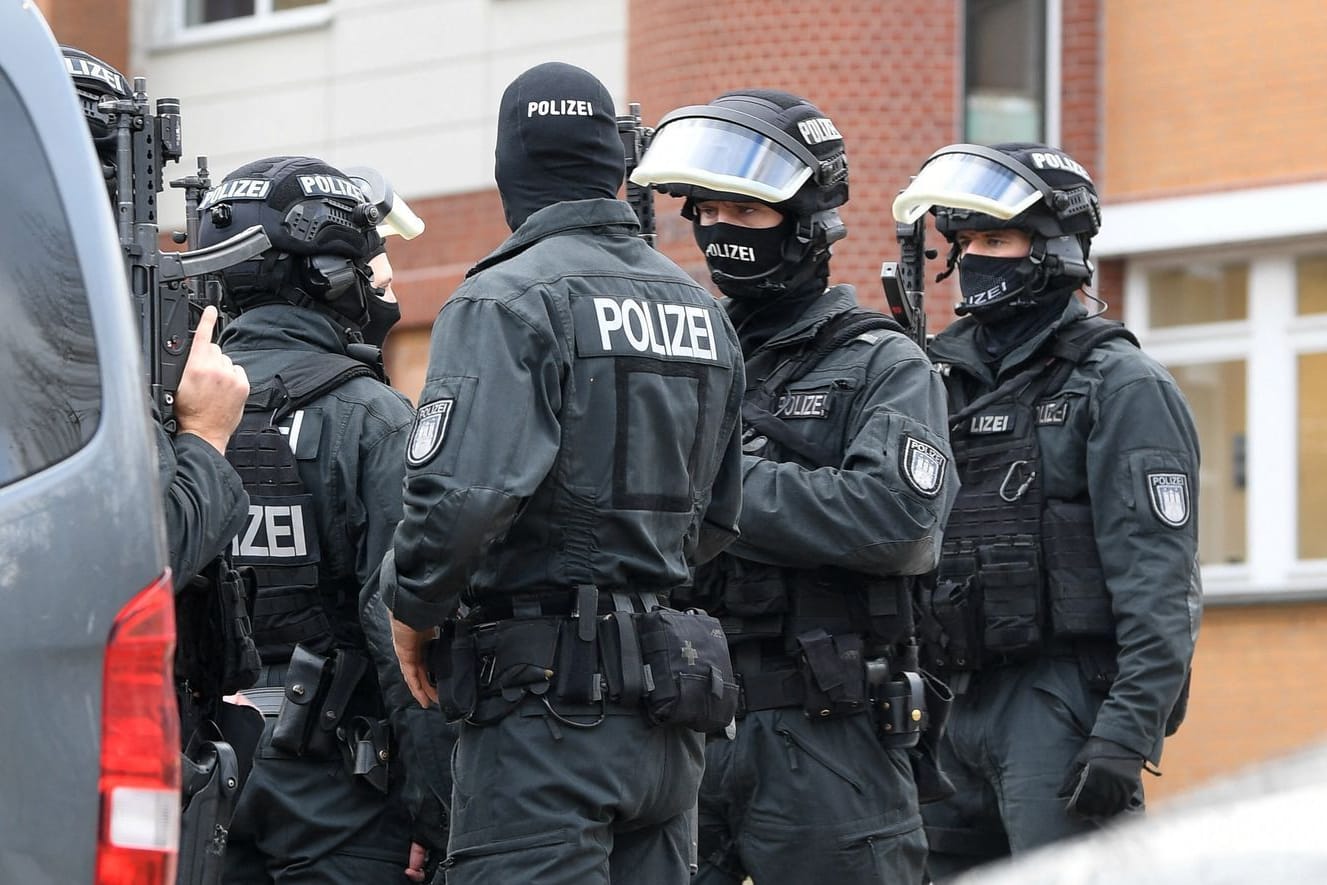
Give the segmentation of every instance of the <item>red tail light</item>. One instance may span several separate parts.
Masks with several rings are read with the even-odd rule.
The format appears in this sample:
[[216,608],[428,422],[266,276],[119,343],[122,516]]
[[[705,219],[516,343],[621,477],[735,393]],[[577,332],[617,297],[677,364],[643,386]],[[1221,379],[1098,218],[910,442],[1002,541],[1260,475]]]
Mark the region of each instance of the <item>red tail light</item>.
[[119,612],[111,628],[104,661],[100,781],[101,819],[98,843],[96,885],[170,885],[175,879],[180,819],[180,795],[179,728],[172,665],[176,637],[172,587],[169,570],[161,578],[138,594]]

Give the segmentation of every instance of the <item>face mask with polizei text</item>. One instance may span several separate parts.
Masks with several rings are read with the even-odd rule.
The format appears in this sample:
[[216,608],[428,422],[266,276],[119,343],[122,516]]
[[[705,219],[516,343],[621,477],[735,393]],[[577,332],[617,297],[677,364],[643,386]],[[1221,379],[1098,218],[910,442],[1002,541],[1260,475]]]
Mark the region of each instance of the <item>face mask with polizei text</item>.
[[738,278],[759,277],[777,268],[782,260],[782,247],[787,232],[782,224],[771,228],[755,229],[720,223],[710,225],[693,225],[696,240],[710,269]]

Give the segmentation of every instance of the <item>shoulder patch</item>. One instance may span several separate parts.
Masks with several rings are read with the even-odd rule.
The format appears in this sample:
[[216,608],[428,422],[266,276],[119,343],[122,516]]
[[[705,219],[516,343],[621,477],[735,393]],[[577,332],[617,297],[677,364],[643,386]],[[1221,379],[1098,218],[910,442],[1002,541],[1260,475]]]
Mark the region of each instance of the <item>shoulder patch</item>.
[[1146,476],[1147,486],[1152,510],[1159,520],[1166,525],[1175,528],[1183,527],[1189,521],[1191,509],[1188,478],[1184,473],[1150,472]]
[[423,405],[418,410],[412,430],[407,443],[407,463],[413,467],[419,467],[429,462],[441,450],[454,402],[453,398],[445,398]]
[[948,458],[935,447],[912,436],[905,436],[906,441],[901,453],[900,472],[915,491],[927,497],[935,497],[940,491]]

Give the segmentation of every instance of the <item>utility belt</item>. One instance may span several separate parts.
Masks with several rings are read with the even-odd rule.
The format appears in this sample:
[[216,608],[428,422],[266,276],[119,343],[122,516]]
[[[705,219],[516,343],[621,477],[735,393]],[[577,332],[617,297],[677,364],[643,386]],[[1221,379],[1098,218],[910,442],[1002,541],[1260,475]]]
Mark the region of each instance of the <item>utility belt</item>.
[[352,774],[360,776],[381,792],[388,792],[388,763],[392,755],[390,728],[384,716],[367,656],[359,651],[342,648],[324,656],[296,644],[288,664],[265,667],[259,678],[259,685],[243,692],[272,722],[270,746],[292,756],[320,760],[341,759]]
[[[502,599],[481,599],[465,620],[447,622],[430,650],[430,667],[443,712],[449,720],[481,726],[496,724],[528,698],[539,699],[549,715],[573,727],[593,727],[607,715],[642,712],[653,725],[678,725],[705,733],[724,728],[736,713],[738,692],[726,641],[718,621],[699,610],[678,611],[660,606],[656,593],[623,591],[601,593],[594,585],[584,585],[573,591],[509,598],[510,616],[490,620],[494,612],[505,613]],[[566,718],[587,715],[598,718],[587,723]]]
[[925,732],[942,730],[953,696],[942,681],[916,667],[915,652],[868,657],[869,647],[861,635],[849,632],[832,634],[817,626],[796,635],[797,655],[771,652],[764,643],[753,642],[737,645],[733,651],[740,691],[739,716],[764,709],[801,708],[808,718],[820,720],[870,713],[880,743],[887,748],[907,748],[916,745]]

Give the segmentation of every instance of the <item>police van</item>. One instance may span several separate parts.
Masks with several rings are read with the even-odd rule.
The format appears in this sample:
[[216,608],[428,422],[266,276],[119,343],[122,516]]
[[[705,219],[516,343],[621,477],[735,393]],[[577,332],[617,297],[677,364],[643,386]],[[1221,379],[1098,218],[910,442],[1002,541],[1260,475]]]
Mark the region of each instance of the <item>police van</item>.
[[152,427],[124,268],[100,170],[56,42],[33,2],[0,0],[0,380],[0,883],[173,883],[179,822],[179,735],[170,668],[176,633]]

